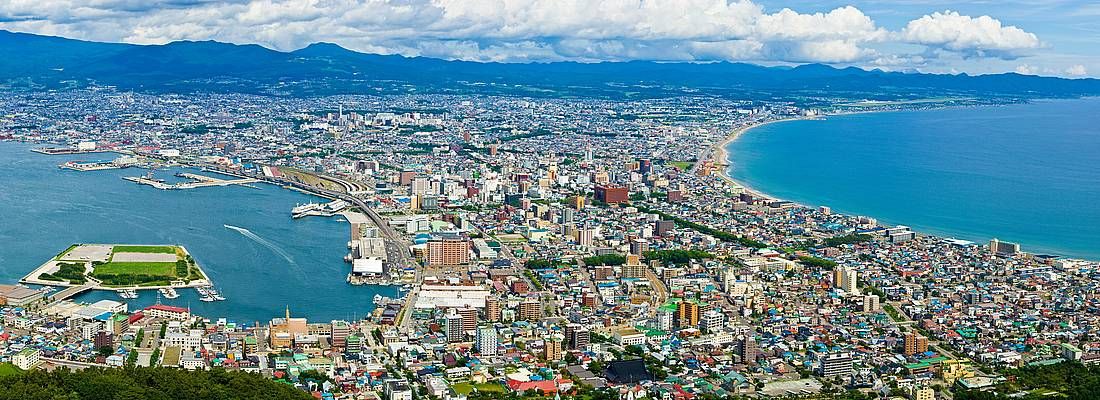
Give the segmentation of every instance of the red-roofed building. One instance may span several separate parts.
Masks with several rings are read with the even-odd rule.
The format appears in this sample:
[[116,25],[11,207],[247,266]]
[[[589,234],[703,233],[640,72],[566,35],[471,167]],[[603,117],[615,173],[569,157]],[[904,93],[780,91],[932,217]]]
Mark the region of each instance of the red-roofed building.
[[143,314],[151,318],[160,318],[176,320],[187,320],[190,316],[189,309],[159,304],[153,305],[143,309]]

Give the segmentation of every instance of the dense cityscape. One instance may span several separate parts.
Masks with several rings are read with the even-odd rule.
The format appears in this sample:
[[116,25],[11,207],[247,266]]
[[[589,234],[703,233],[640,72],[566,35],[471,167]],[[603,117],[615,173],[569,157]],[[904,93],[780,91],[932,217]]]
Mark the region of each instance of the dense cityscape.
[[[149,366],[190,370],[226,369],[257,373],[322,398],[377,399],[577,398],[676,399],[749,397],[953,399],[981,392],[1031,395],[1019,369],[1100,362],[1100,339],[1097,335],[1097,262],[1028,252],[1018,244],[993,240],[983,243],[927,235],[865,216],[845,215],[769,197],[728,179],[725,144],[748,128],[771,122],[853,112],[983,105],[1011,101],[964,98],[919,102],[857,102],[819,97],[802,103],[705,96],[631,100],[425,94],[291,98],[226,94],[147,94],[104,87],[74,90],[9,92],[0,98],[0,140],[31,143],[41,154],[96,154],[103,162],[58,164],[76,175],[118,168],[134,170],[132,181],[164,190],[229,190],[215,186],[270,184],[315,194],[318,202],[287,209],[286,218],[343,218],[349,224],[347,280],[330,285],[399,285],[400,298],[361,299],[363,319],[322,321],[295,312],[295,303],[260,325],[235,322],[233,315],[197,315],[184,306],[161,304],[130,308],[127,293],[158,291],[169,299],[177,290],[200,290],[205,301],[221,301],[201,265],[202,255],[152,243],[42,250],[45,263],[21,281],[0,284],[0,370]],[[166,183],[152,173],[168,165],[192,170],[188,184]],[[117,291],[122,298],[85,304],[70,298],[85,290]],[[170,264],[165,278],[141,268],[156,263]]]

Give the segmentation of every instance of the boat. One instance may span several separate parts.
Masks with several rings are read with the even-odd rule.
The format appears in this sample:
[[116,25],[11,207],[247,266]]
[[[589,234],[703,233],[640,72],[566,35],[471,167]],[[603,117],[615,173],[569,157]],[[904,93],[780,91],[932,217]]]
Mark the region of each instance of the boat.
[[160,294],[164,297],[168,299],[174,299],[179,297],[179,295],[174,288],[169,287],[167,288],[163,288],[159,289]]
[[212,302],[217,301],[213,298],[208,296],[204,296],[200,298],[200,301],[207,302]]
[[293,208],[291,213],[293,218],[300,218],[310,214],[310,213],[321,209],[322,205],[317,203],[311,203],[301,204],[297,205]]
[[131,289],[124,289],[126,290],[122,290],[118,293],[121,298],[126,299],[134,299],[138,298],[138,295],[136,291]]

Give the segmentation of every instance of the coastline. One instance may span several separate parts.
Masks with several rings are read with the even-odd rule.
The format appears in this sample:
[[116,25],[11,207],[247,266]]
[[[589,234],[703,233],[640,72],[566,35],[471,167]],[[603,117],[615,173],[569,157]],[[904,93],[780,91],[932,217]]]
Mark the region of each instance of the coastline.
[[[710,161],[721,171],[716,171],[718,178],[732,186],[761,199],[775,201],[787,201],[799,207],[810,209],[819,208],[794,201],[771,195],[747,185],[733,178],[729,168],[731,164],[729,160],[730,156],[728,149],[729,145],[751,130],[771,123],[805,120],[821,120],[833,117],[860,114],[897,112],[908,110],[882,110],[878,111],[855,111],[776,119],[764,121],[753,122],[734,130],[727,136],[709,147],[710,151],[709,156],[701,161]],[[950,228],[926,228],[919,231],[914,228],[914,232],[918,236],[945,239],[957,239],[956,235],[950,233]],[[1040,245],[1037,252],[1032,254],[1054,254],[1065,258],[1089,261],[1095,261],[1094,257],[1063,254],[1063,250],[1044,248]],[[876,220],[876,226],[889,228],[899,224],[908,225],[905,221],[895,221],[885,220],[875,215],[867,215]],[[847,212],[840,212],[845,215],[856,216],[864,214]],[[984,245],[979,238],[975,241],[967,240],[979,245]],[[1022,247],[1029,242],[1018,242]]]

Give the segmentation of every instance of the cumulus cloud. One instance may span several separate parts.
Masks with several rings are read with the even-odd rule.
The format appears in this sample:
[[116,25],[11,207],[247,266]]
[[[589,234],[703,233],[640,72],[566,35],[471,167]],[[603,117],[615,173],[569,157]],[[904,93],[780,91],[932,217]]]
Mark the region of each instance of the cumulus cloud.
[[908,55],[884,54],[875,47],[890,42],[914,43],[973,55],[1002,57],[1040,44],[1034,35],[986,16],[974,18],[950,12],[932,14],[913,21],[900,32],[888,31],[856,7],[847,6],[820,13],[802,13],[788,8],[772,12],[751,0],[230,0],[8,0],[0,3],[0,28],[84,39],[156,44],[179,40],[217,40],[238,43],[256,43],[281,50],[293,50],[318,41],[334,42],[358,51],[484,61],[627,60],[716,60],[786,62],[869,63],[914,59]]
[[951,11],[933,13],[911,21],[901,30],[900,37],[907,42],[945,49],[971,56],[1017,59],[1023,51],[1039,48],[1042,44],[1036,35],[1014,26],[1005,26],[998,20],[988,16],[972,17]]
[[1067,68],[1064,72],[1066,75],[1073,76],[1084,76],[1088,74],[1088,72],[1085,66],[1080,64],[1076,64],[1078,65],[1073,65]]

